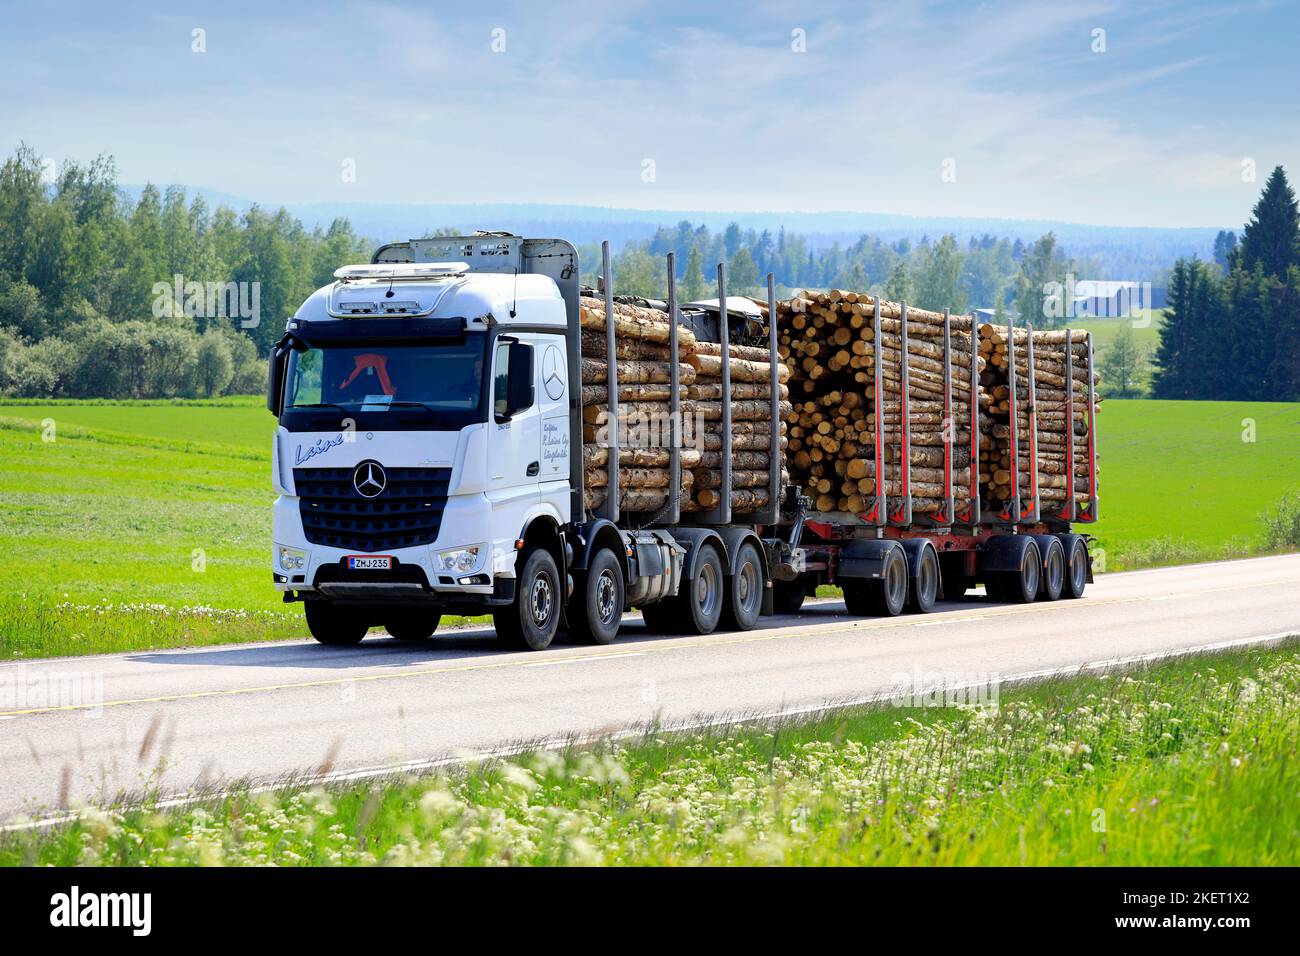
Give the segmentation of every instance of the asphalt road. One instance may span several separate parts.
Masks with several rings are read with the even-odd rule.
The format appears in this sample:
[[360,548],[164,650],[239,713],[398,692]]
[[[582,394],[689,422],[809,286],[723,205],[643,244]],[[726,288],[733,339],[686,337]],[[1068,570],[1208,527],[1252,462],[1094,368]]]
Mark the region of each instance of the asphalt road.
[[629,620],[616,644],[597,648],[559,643],[541,654],[498,651],[490,630],[460,630],[416,646],[374,636],[355,649],[336,649],[301,641],[0,664],[0,822],[41,815],[148,787],[172,794],[237,778],[267,783],[293,772],[363,775],[506,747],[524,741],[613,732],[655,720],[674,725],[747,714],[772,714],[942,684],[981,686],[1047,671],[1300,634],[1300,561],[1300,555],[1103,576],[1081,600],[1024,606],[995,604],[981,596],[940,605],[933,614],[889,619],[848,617],[839,601],[806,606],[801,615],[766,618],[755,632],[667,638],[649,633],[638,619]]

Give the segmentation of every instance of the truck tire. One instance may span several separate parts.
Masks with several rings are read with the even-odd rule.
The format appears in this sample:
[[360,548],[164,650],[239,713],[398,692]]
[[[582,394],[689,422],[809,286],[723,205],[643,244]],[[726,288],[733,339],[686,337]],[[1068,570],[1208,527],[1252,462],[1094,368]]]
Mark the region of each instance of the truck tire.
[[735,571],[727,582],[721,618],[724,629],[746,631],[754,628],[760,616],[765,583],[761,556],[751,540],[742,544],[737,554]]
[[577,640],[593,644],[610,644],[617,636],[624,607],[625,582],[622,568],[614,552],[607,548],[600,548],[591,559],[587,571],[577,579],[575,596],[569,607],[568,619],[570,635]]
[[1056,601],[1061,597],[1065,583],[1066,571],[1066,564],[1064,548],[1058,538],[1050,535],[1035,535],[1034,539],[1039,548],[1043,563],[1038,593],[1040,598],[1049,601]]
[[1037,544],[1031,540],[1027,542],[1020,560],[1019,570],[990,572],[985,582],[987,594],[995,601],[1006,603],[1031,603],[1037,598],[1042,572],[1042,561]]
[[855,616],[896,616],[902,612],[907,603],[908,595],[908,578],[906,562],[902,549],[897,547],[890,550],[884,560],[883,573],[881,579],[845,579],[840,581],[847,610]]
[[1082,598],[1086,588],[1088,571],[1088,555],[1086,542],[1081,536],[1072,534],[1063,534],[1058,536],[1064,549],[1066,571],[1063,592],[1064,597],[1072,599]]
[[908,608],[915,613],[927,613],[932,610],[937,600],[940,586],[940,569],[937,554],[933,548],[928,546],[921,549],[915,574],[912,578],[907,603]]
[[331,646],[356,646],[367,635],[368,622],[362,609],[337,606],[326,600],[308,600],[303,603],[306,622],[312,637],[321,644]]
[[440,622],[441,612],[425,610],[405,610],[397,613],[390,612],[384,619],[384,628],[390,636],[400,641],[422,641],[434,635]]
[[796,614],[802,606],[808,593],[809,587],[807,579],[802,577],[790,581],[774,581],[772,585],[774,614]]
[[648,628],[657,633],[702,635],[710,633],[716,629],[722,614],[725,583],[721,557],[716,547],[706,543],[696,555],[689,580],[684,582],[676,596],[642,608],[643,617]]
[[563,591],[560,586],[558,570],[554,557],[545,548],[533,547],[524,552],[518,576],[515,599],[511,604],[493,610],[494,626],[499,639],[507,645],[528,650],[544,650],[551,644],[557,630]]

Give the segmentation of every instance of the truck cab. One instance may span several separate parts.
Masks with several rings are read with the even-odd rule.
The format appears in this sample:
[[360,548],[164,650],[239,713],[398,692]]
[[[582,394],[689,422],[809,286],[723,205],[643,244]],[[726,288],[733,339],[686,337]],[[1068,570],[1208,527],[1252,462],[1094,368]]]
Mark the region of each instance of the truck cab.
[[418,240],[381,247],[371,263],[340,268],[333,283],[312,294],[291,317],[271,359],[267,406],[279,418],[274,443],[273,579],[288,600],[303,600],[311,633],[324,643],[353,644],[376,624],[403,638],[428,637],[444,610],[475,614],[516,605],[518,559],[531,527],[550,533],[553,569],[529,596],[548,628],[565,599],[557,532],[572,521],[573,420],[577,407],[571,388],[577,361],[566,332],[577,320],[577,254],[567,242],[482,234],[455,240]]

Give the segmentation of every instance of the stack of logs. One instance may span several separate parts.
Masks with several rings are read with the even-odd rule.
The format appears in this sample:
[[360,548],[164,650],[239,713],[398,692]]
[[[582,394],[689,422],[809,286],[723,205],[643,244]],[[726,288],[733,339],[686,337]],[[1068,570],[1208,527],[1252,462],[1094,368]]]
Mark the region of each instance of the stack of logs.
[[[836,290],[820,293],[806,292],[778,305],[779,346],[782,357],[792,366],[793,412],[789,434],[790,473],[819,512],[867,513],[880,487],[892,512],[902,493],[902,307],[897,303],[881,301],[881,395],[875,393],[874,299],[867,294]],[[945,509],[945,442],[951,434],[954,508],[959,512],[970,503],[971,318],[963,315],[950,318],[950,423],[944,423],[944,314],[909,307],[907,311],[907,359],[910,430],[911,504],[912,513],[934,515]],[[875,410],[878,401],[883,420],[885,475],[875,474]],[[980,409],[988,409],[989,394],[979,391]],[[984,370],[985,358],[976,357],[976,376]],[[994,425],[980,418],[981,433]]]
[[[1033,331],[1039,496],[1045,509],[1063,506],[1071,483],[1066,474],[1067,434],[1074,445],[1073,489],[1077,503],[1088,502],[1088,388],[1090,375],[1094,384],[1100,380],[1096,370],[1090,369],[1087,332],[1075,330],[1065,331]],[[1011,455],[1009,351],[1006,328],[983,323],[980,327],[979,353],[986,360],[981,382],[990,395],[989,417],[993,422],[989,437],[981,442],[981,479],[984,499],[996,505],[1011,498],[1012,480]],[[1030,492],[1029,372],[1027,349],[1029,331],[1015,329],[1018,477],[1022,501]],[[1071,355],[1073,423],[1066,427],[1066,348]]]
[[[722,484],[722,417],[721,346],[697,340],[689,328],[678,325],[678,356],[670,356],[670,324],[667,312],[616,302],[614,308],[619,409],[619,510],[631,513],[656,512],[670,504],[672,428],[671,405],[671,360],[678,362],[681,422],[679,428],[681,483],[676,491],[682,512],[701,511],[718,506]],[[731,506],[735,513],[751,513],[767,505],[771,438],[770,367],[768,350],[732,344],[729,349],[733,459]],[[605,301],[584,295],[581,300],[583,441],[585,503],[589,511],[607,500],[610,429]],[[782,365],[777,369],[782,384],[789,378],[789,369]],[[780,385],[782,400],[787,397],[787,385]],[[785,401],[780,414],[788,415],[790,406]]]

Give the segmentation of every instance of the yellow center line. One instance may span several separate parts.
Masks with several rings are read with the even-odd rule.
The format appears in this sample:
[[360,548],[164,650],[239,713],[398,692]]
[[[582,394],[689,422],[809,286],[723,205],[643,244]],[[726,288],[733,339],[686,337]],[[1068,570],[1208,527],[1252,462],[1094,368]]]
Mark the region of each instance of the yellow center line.
[[[540,662],[527,658],[514,658],[506,660],[448,665],[385,673],[381,673],[133,698],[85,704],[73,704],[5,711],[0,711],[0,718],[59,712],[237,696],[287,690],[423,677],[442,674],[529,667]],[[633,645],[626,649],[584,654],[581,659],[631,657],[685,650],[796,639],[826,634],[884,630],[921,626],[915,617],[908,616],[879,621],[845,621],[829,622],[790,632],[776,629],[746,632],[743,637],[735,634],[688,638],[659,646]],[[967,612],[950,612],[958,617],[924,622],[925,626],[1037,614],[1168,600],[1168,594],[1125,598],[1071,600],[999,609],[973,617]],[[1178,598],[1190,598],[1212,594],[1276,586],[1277,582],[1269,581],[1220,587],[1177,594]],[[571,658],[565,656],[548,663],[560,663]]]

